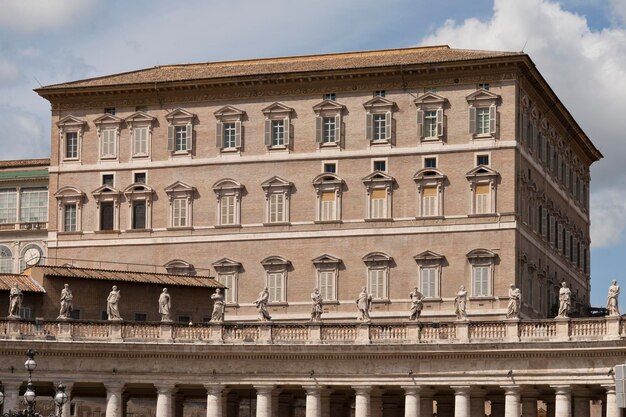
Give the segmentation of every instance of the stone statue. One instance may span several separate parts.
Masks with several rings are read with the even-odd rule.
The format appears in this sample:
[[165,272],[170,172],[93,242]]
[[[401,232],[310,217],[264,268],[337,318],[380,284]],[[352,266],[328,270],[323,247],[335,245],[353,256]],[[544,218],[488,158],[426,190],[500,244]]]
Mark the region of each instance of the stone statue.
[[457,293],[454,301],[455,311],[456,316],[458,320],[467,320],[466,306],[467,298],[467,292],[462,284]]
[[567,286],[566,282],[562,282],[561,287],[559,291],[559,308],[557,318],[567,318],[569,313],[571,301],[571,290]]
[[160,294],[158,302],[159,306],[159,312],[161,315],[161,321],[166,322],[172,322],[171,315],[171,296],[168,292],[168,288],[163,288],[162,293]]
[[107,298],[107,308],[108,320],[112,321],[116,321],[123,320],[119,312],[119,301],[121,297],[120,292],[117,288],[117,286],[113,286],[112,289]]
[[370,317],[369,312],[371,307],[372,299],[372,295],[368,294],[365,287],[361,287],[361,291],[356,300],[356,304],[359,312],[358,321],[370,322]]
[[73,308],[73,296],[68,284],[64,284],[64,288],[61,292],[60,305],[60,310],[59,315],[56,319],[69,319]]
[[267,306],[269,298],[269,292],[267,287],[265,287],[258,297],[254,302],[258,310],[259,314],[259,321],[270,321],[271,317],[267,310]]
[[416,286],[411,293],[410,291],[409,297],[411,301],[410,317],[408,318],[411,320],[416,320],[420,317],[423,306],[423,301],[424,297],[419,291]]
[[618,297],[620,292],[620,288],[616,280],[613,280],[611,286],[609,287],[607,299],[607,314],[610,316],[619,316],[620,314],[618,304]]
[[224,296],[221,292],[221,289],[217,288],[214,294],[211,295],[211,299],[213,302],[213,309],[211,317],[211,322],[222,322],[224,319],[224,313],[225,309]]
[[315,288],[311,295],[311,299],[313,304],[312,306],[311,317],[310,322],[321,322],[321,316],[323,312],[323,301],[320,293],[318,288]]
[[8,318],[20,318],[20,309],[22,304],[23,298],[23,294],[19,287],[19,283],[15,283],[11,289],[9,295],[9,313]]
[[506,318],[519,318],[521,302],[521,293],[518,287],[517,289],[514,284],[510,284],[509,293],[509,300]]

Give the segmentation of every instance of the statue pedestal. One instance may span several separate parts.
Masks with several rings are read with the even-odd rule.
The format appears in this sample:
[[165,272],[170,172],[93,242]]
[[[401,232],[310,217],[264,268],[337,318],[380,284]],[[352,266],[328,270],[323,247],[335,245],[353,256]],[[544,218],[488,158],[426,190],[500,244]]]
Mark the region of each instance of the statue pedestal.
[[407,338],[409,343],[419,343],[420,335],[420,324],[416,321],[410,321],[407,325]]
[[569,321],[570,321],[569,317],[555,317],[556,327],[556,340],[561,341],[570,341],[569,332]]
[[119,320],[115,322],[111,322],[110,325],[110,331],[109,338],[111,342],[121,342],[123,341],[122,334],[122,324]]
[[606,324],[606,339],[613,340],[620,340],[620,315],[615,315],[613,316],[605,316]]
[[210,327],[211,331],[210,335],[210,339],[209,339],[211,343],[220,344],[224,343],[223,342],[223,322],[217,322],[213,323],[210,323]]
[[461,320],[459,320],[455,321],[456,333],[456,338],[459,342],[464,343],[468,343],[469,341],[469,320],[465,319]]
[[57,336],[57,339],[61,341],[71,341],[72,339],[72,323],[67,321],[58,322],[59,332]]
[[371,343],[370,336],[370,323],[368,322],[366,323],[360,324],[357,328],[357,334],[355,342],[357,344],[369,344]]
[[313,324],[309,324],[308,329],[309,330],[307,343],[314,344],[320,344],[321,342],[321,326],[318,322]]
[[11,339],[21,339],[20,324],[20,318],[15,316],[10,316],[6,318],[9,320],[8,325],[8,335],[9,335]]
[[272,344],[272,326],[273,326],[271,322],[264,322],[259,324],[259,343],[268,344]]
[[173,331],[172,327],[171,322],[162,322],[160,326],[160,327],[159,341],[166,342],[164,343],[169,343],[173,342]]
[[505,342],[519,342],[520,339],[519,334],[519,326],[520,318],[511,318],[505,319],[506,333]]

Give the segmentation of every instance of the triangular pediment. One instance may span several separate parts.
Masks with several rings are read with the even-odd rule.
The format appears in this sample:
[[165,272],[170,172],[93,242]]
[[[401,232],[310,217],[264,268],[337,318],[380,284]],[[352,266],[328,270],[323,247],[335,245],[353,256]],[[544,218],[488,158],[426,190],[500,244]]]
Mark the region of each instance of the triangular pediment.
[[175,182],[164,189],[166,193],[179,192],[193,192],[196,188],[189,185],[182,181],[177,181]]
[[375,171],[373,172],[362,179],[363,182],[382,181],[395,181],[394,177],[393,177],[386,173],[381,171]]
[[387,108],[391,109],[395,106],[395,102],[389,100],[383,97],[377,96],[373,98],[364,103],[363,104],[364,107],[369,110],[376,108]]
[[87,123],[86,122],[86,121],[80,119],[74,116],[70,115],[68,115],[61,119],[57,124],[58,127],[67,126],[81,126]]
[[467,96],[466,95],[466,100],[470,102],[473,101],[492,100],[493,101],[497,100],[501,97],[500,96],[488,90],[480,89],[476,91]]
[[480,249],[475,249],[466,254],[467,259],[489,259],[496,258],[498,255],[494,252],[488,249],[482,248],[478,248]]
[[263,188],[272,187],[290,187],[294,184],[280,177],[276,176],[275,176],[271,178],[262,183],[261,185]]
[[156,118],[144,112],[140,111],[139,111],[132,114],[125,119],[126,123],[132,122],[130,123],[143,122],[153,122]]
[[112,194],[110,195],[116,194],[120,194],[120,191],[109,185],[105,184],[101,186],[92,191],[92,195],[97,196],[97,195],[108,194]]
[[195,116],[196,115],[186,110],[179,107],[179,108],[174,109],[173,111],[169,113],[165,116],[167,120],[174,120],[187,119],[192,120]]
[[498,172],[491,168],[487,166],[483,165],[479,165],[468,172],[466,173],[466,177],[487,176],[498,176],[499,174]]
[[217,261],[212,263],[212,265],[215,269],[224,268],[237,268],[241,267],[241,263],[233,260],[229,258],[221,258],[221,259]]
[[243,188],[243,185],[237,181],[233,179],[229,178],[225,178],[220,180],[213,184],[212,188],[215,190],[228,189],[239,189]]
[[414,180],[421,180],[427,178],[436,179],[440,178],[444,178],[446,177],[444,173],[439,170],[435,168],[423,168],[416,172],[413,177]]
[[113,115],[107,113],[102,115],[95,119],[94,120],[94,124],[98,125],[105,124],[120,124],[122,121],[122,119]]
[[85,196],[83,192],[77,188],[72,186],[64,186],[57,190],[54,194],[54,196],[58,198],[67,197],[80,197]]
[[425,250],[427,251],[422,252],[419,254],[414,256],[415,261],[442,261],[446,257],[429,250]]
[[314,178],[312,182],[313,185],[319,185],[324,183],[331,184],[335,184],[342,183],[344,182],[342,178],[341,178],[337,175],[333,173],[321,173]]
[[313,110],[317,113],[324,111],[329,111],[342,112],[345,107],[345,106],[333,100],[326,99],[319,103],[314,106],[313,105]]
[[240,117],[244,115],[245,111],[239,109],[231,105],[227,105],[214,112],[214,115],[218,118],[219,118],[227,116],[235,116]]
[[312,263],[316,265],[320,264],[335,265],[336,265],[342,262],[342,260],[341,259],[331,255],[327,254],[322,254],[324,255],[319,256],[312,260]]
[[447,99],[436,94],[432,92],[427,92],[413,101],[415,102],[413,103],[421,105],[428,104],[441,104],[446,103]]
[[262,111],[265,115],[278,114],[288,114],[292,112],[293,110],[294,109],[284,104],[279,102],[276,102],[262,109]]

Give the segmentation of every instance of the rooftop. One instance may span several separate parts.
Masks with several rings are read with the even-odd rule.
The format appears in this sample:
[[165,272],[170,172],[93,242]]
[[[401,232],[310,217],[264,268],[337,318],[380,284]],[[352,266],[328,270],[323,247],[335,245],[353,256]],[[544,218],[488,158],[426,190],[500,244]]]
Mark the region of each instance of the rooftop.
[[17,274],[0,274],[0,291],[8,291],[17,283],[22,291],[26,292],[45,293],[45,291],[34,279],[29,276]]
[[38,158],[36,159],[30,159],[8,160],[0,160],[0,169],[7,168],[12,168],[35,167],[46,167],[50,166],[50,158]]

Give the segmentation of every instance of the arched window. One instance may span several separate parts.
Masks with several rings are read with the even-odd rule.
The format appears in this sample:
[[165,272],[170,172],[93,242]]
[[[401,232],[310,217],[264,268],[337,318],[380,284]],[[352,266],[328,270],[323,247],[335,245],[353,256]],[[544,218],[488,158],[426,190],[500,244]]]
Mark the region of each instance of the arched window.
[[10,249],[6,246],[0,246],[0,273],[13,273],[13,255]]

